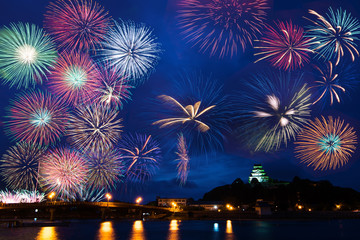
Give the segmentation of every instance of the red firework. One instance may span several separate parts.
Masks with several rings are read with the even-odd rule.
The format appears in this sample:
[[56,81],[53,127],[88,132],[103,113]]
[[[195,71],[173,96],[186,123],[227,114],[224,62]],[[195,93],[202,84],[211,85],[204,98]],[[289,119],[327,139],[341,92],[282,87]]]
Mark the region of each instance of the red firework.
[[309,57],[308,53],[314,52],[309,48],[311,44],[312,38],[304,38],[304,30],[300,27],[292,24],[291,20],[290,22],[283,23],[285,22],[280,22],[276,24],[276,29],[271,26],[266,26],[266,31],[263,36],[259,42],[259,46],[254,47],[260,50],[260,52],[255,54],[260,56],[260,58],[254,62],[256,62],[267,59],[274,67],[279,68],[284,70],[291,69],[289,70],[296,69],[302,67],[304,63],[309,62]]
[[64,134],[67,127],[68,119],[67,107],[60,99],[47,93],[43,93],[39,91],[35,91],[23,95],[19,97],[11,104],[9,118],[11,119],[8,123],[8,129],[16,141],[23,141],[34,144],[35,142],[41,145],[47,145],[52,144],[61,138]]
[[40,177],[40,183],[44,186],[47,191],[53,191],[61,197],[69,197],[73,195],[81,190],[81,187],[87,180],[89,168],[83,156],[77,152],[70,149],[64,148],[57,149],[51,150],[41,158],[40,163],[39,171]]
[[99,72],[96,66],[87,54],[70,54],[64,53],[58,60],[51,75],[49,77],[49,87],[52,92],[61,97],[66,101],[75,105],[76,104],[83,103],[87,102],[94,96],[95,92],[100,85],[99,77]]
[[108,28],[110,19],[107,12],[97,3],[90,0],[58,0],[58,1],[50,3],[48,10],[45,15],[45,20],[44,25],[47,31],[52,34],[55,40],[61,48],[73,50],[74,49],[85,50],[94,49],[95,45],[103,41]]
[[239,49],[245,50],[247,44],[252,45],[253,40],[260,34],[263,27],[266,16],[266,11],[269,7],[268,0],[180,0],[179,5],[178,16],[180,29],[187,40],[195,46],[199,47],[201,52],[209,52],[211,57],[217,55],[221,58],[228,56],[232,57],[238,53]]

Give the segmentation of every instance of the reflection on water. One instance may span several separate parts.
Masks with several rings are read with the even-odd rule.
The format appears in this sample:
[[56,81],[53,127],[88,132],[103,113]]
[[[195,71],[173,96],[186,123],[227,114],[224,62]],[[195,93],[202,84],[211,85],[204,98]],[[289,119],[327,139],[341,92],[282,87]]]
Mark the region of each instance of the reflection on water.
[[36,238],[36,240],[58,240],[56,229],[56,227],[42,227],[39,232]]
[[109,239],[113,240],[117,239],[126,240],[232,240],[253,239],[272,240],[285,239],[284,236],[291,236],[286,239],[296,240],[308,239],[308,232],[312,232],[313,239],[359,239],[353,236],[359,236],[359,231],[360,219],[335,221],[331,220],[327,221],[296,221],[298,220],[284,221],[280,220],[276,221],[214,221],[210,220],[198,221],[147,221],[149,222],[123,220],[103,222],[93,221],[74,221],[67,227],[58,226],[54,227],[15,228],[4,232],[0,227],[0,239],[33,240],[62,240],[99,239],[105,240]]
[[130,236],[130,240],[146,240],[145,234],[143,226],[143,222],[140,220],[134,221],[132,231]]
[[257,221],[256,224],[256,228],[255,235],[260,238],[263,238],[270,235],[272,228],[270,223],[266,221]]
[[108,221],[106,222],[102,222],[100,226],[100,228],[98,234],[98,238],[102,240],[114,240],[115,238],[115,233],[113,227],[112,222]]
[[232,223],[231,220],[227,220],[226,227],[226,233],[230,234],[233,233],[232,227]]
[[235,240],[235,235],[233,233],[232,224],[231,220],[227,220],[226,225],[226,240]]
[[219,227],[218,223],[214,223],[214,231],[217,232],[219,231]]
[[179,227],[178,220],[171,220],[169,228],[168,240],[180,240],[179,235]]

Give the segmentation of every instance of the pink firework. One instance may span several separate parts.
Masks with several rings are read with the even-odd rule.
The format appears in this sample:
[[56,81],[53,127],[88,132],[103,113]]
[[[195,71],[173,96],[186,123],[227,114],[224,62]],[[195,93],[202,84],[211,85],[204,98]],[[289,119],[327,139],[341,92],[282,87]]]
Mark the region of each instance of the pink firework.
[[265,32],[263,37],[259,41],[259,45],[255,47],[261,51],[255,54],[261,57],[255,62],[263,60],[268,60],[274,67],[279,68],[285,70],[289,69],[291,70],[296,69],[302,67],[304,63],[309,62],[309,53],[312,53],[314,51],[309,48],[311,44],[312,38],[308,38],[304,37],[304,30],[300,27],[292,24],[291,20],[290,22],[280,22],[276,24],[276,29],[268,25]]
[[9,117],[10,119],[7,124],[7,127],[13,138],[18,141],[24,141],[30,143],[37,143],[41,145],[46,145],[53,144],[63,136],[67,127],[68,119],[68,111],[66,105],[58,98],[48,93],[43,93],[39,91],[34,91],[22,95],[18,97],[11,103]]
[[101,83],[100,87],[96,91],[97,93],[95,97],[95,102],[103,104],[112,107],[118,108],[118,107],[122,108],[124,103],[131,99],[131,94],[130,89],[134,88],[129,83],[128,78],[124,76],[124,75],[116,66],[112,67],[109,63],[105,63],[105,65],[99,67],[100,71],[100,77]]
[[109,25],[110,18],[102,7],[98,4],[90,0],[58,0],[58,1],[50,3],[48,10],[45,15],[45,21],[44,25],[47,31],[51,33],[60,47],[66,50],[72,50],[77,49],[87,51],[90,49],[94,49],[96,45],[103,41]]
[[187,144],[185,139],[182,133],[178,136],[177,152],[176,153],[177,157],[176,161],[178,162],[177,166],[178,174],[178,179],[180,179],[180,185],[184,185],[186,183],[189,171],[189,163],[190,159],[188,153]]
[[209,52],[211,57],[217,55],[221,58],[227,56],[231,57],[237,54],[240,48],[244,51],[247,44],[252,44],[252,42],[262,30],[266,16],[266,10],[269,9],[268,0],[180,0],[179,5],[178,16],[180,29],[186,40],[194,46],[199,47],[201,52]]
[[39,175],[40,173],[40,181],[43,187],[48,191],[54,191],[58,195],[63,198],[69,197],[74,195],[80,190],[80,186],[87,181],[88,170],[88,166],[83,156],[79,153],[70,149],[66,148],[61,148],[57,149],[49,150],[48,153],[43,156],[40,162]]
[[96,91],[100,85],[99,77],[99,72],[96,66],[87,54],[71,54],[64,53],[58,60],[50,77],[49,86],[50,90],[55,94],[61,97],[68,102],[74,104],[74,105],[87,102],[94,96]]

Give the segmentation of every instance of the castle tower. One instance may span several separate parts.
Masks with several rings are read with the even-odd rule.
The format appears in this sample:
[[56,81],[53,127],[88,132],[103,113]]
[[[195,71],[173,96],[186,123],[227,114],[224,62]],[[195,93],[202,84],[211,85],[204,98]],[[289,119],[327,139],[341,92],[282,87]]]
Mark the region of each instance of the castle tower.
[[258,182],[262,183],[269,182],[269,178],[266,174],[261,164],[254,164],[252,171],[249,177],[249,183],[251,183],[252,179],[256,178],[258,181]]

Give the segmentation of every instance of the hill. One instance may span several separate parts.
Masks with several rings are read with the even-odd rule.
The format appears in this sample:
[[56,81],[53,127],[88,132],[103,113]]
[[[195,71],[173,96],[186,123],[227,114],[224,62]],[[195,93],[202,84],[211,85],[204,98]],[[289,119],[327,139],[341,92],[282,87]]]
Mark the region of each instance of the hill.
[[231,184],[218,187],[215,188],[209,192],[204,194],[202,201],[223,201],[237,206],[244,205],[254,206],[257,199],[262,199],[271,203],[280,211],[284,211],[293,209],[299,205],[304,206],[304,209],[323,210],[354,210],[360,208],[360,193],[352,189],[333,186],[329,181],[319,181],[317,182],[306,179],[301,179],[298,177],[294,177],[294,179],[289,183],[274,181],[270,183],[263,184],[253,180],[252,183],[244,183],[241,179],[237,179]]

